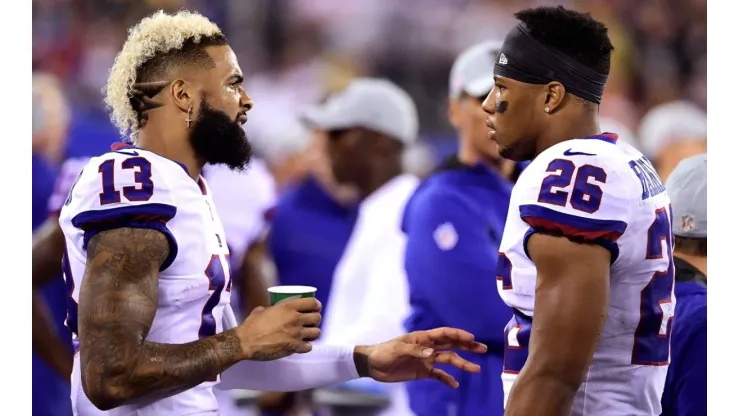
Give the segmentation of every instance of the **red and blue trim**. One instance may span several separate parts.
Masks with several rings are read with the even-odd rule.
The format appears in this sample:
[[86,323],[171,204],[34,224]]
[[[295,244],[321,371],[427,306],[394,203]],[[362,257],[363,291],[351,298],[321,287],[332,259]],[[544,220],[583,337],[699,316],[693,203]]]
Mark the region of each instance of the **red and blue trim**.
[[[111,151],[116,152],[122,150],[131,149],[144,150],[128,142],[115,142],[111,147]],[[187,167],[183,164],[179,162],[175,161],[171,159],[167,159],[177,164],[184,169],[184,170],[189,176],[189,171]]]
[[598,135],[590,136],[583,138],[586,139],[592,139],[604,141],[609,143],[616,144],[618,140],[618,134],[615,133],[605,132]]
[[131,149],[138,149],[137,147],[130,143],[126,142],[116,142],[111,145],[111,151],[115,152],[120,150]]
[[132,206],[119,207],[110,209],[86,211],[76,215],[72,220],[73,226],[84,231],[83,242],[83,249],[87,249],[90,238],[100,232],[121,228],[153,229],[161,232],[167,237],[170,247],[170,253],[161,266],[160,271],[167,269],[175,259],[178,251],[178,245],[174,236],[165,224],[176,215],[177,208],[168,204],[152,203]]
[[529,204],[520,206],[520,216],[530,227],[524,238],[524,251],[529,258],[527,244],[529,237],[536,232],[540,232],[559,236],[563,236],[575,241],[599,244],[608,250],[611,254],[613,263],[618,258],[619,248],[616,242],[626,230],[627,226],[626,222],[615,220],[605,220],[581,217],[553,210],[542,206]]

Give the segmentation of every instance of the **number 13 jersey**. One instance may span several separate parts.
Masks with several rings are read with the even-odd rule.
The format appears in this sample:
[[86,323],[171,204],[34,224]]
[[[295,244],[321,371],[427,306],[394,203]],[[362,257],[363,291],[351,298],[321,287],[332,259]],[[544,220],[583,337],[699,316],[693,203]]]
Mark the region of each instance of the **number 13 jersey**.
[[598,136],[562,142],[542,152],[524,171],[514,187],[500,250],[497,271],[499,295],[515,312],[506,329],[503,381],[506,401],[512,385],[527,359],[532,320],[536,319],[535,294],[537,271],[527,252],[527,239],[536,231],[565,236],[573,240],[599,244],[611,253],[609,305],[603,329],[591,364],[573,403],[571,415],[623,416],[656,415],[661,413],[660,402],[669,361],[669,342],[675,302],[670,201],[652,165],[641,153],[629,145],[617,142],[616,135],[605,133]]
[[[158,301],[156,313],[146,340],[158,343],[183,344],[222,332],[224,307],[230,300],[229,254],[223,228],[204,180],[194,181],[183,165],[145,150],[128,146],[118,146],[115,151],[91,159],[80,174],[60,213],[60,224],[65,236],[66,250],[63,261],[63,272],[69,292],[67,323],[76,338],[79,295],[86,264],[88,241],[98,232],[125,227],[157,230],[165,235],[169,243],[169,254],[160,269],[158,284]],[[103,413],[107,415],[133,415],[188,414],[211,411],[215,413],[219,407],[211,389],[217,383],[213,380],[181,393],[160,400],[128,405]],[[72,376],[72,402],[76,415],[99,414],[86,398],[81,386],[79,356],[76,352],[74,372]]]

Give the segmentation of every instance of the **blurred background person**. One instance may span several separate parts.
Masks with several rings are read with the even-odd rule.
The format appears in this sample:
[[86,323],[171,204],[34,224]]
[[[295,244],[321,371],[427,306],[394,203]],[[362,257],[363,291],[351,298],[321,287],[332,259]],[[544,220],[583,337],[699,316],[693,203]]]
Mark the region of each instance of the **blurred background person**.
[[[449,415],[470,416],[483,414],[502,415],[504,407],[500,370],[503,365],[504,333],[501,329],[507,325],[511,311],[498,296],[487,295],[496,291],[496,272],[498,247],[503,233],[512,186],[510,179],[515,167],[515,163],[499,157],[497,144],[489,139],[482,103],[493,87],[493,68],[503,42],[487,41],[466,49],[454,63],[450,74],[448,109],[449,121],[459,134],[459,148],[455,157],[423,181],[410,200],[405,210],[402,226],[408,239],[405,257],[405,267],[409,282],[411,313],[406,322],[406,330],[412,331],[444,326],[460,327],[472,332],[489,346],[487,354],[473,358],[483,371],[476,377],[461,376],[459,389],[442,389],[429,382],[407,383],[410,407],[417,416]],[[450,367],[447,371],[458,372]]]
[[665,181],[681,160],[696,155],[706,153],[707,149],[707,119],[706,112],[693,103],[685,101],[675,101],[655,106],[644,116],[639,127],[639,134],[642,140],[641,146],[647,156],[654,164],[661,180]]
[[309,285],[317,288],[316,296],[321,302],[325,311],[329,306],[329,298],[334,270],[343,252],[353,230],[357,216],[358,193],[352,185],[340,184],[334,179],[326,150],[327,142],[326,132],[317,129],[311,132],[305,132],[310,142],[300,156],[304,171],[289,184],[285,188],[274,210],[270,212],[271,226],[268,239],[269,252],[276,269],[277,283],[285,285]]
[[674,255],[676,304],[671,339],[671,359],[662,400],[663,416],[685,416],[706,414],[707,408],[707,154],[701,154],[682,160],[670,175],[665,186],[670,197],[673,214],[672,226],[675,242]]
[[[278,172],[282,192],[273,209],[266,213],[269,229],[262,253],[253,255],[252,267],[273,270],[274,274],[264,273],[264,277],[273,284],[313,286],[317,288],[316,296],[323,305],[325,311],[328,306],[333,274],[352,232],[357,215],[357,191],[350,185],[338,184],[333,176],[326,151],[326,133],[320,130],[310,131],[299,125],[292,125],[264,134],[255,147],[264,153],[273,172]],[[297,395],[285,393],[267,392],[259,397],[259,406],[265,414],[283,414],[304,407],[306,394]]]
[[[354,80],[343,90],[333,95],[324,103],[307,111],[303,117],[307,126],[327,132],[328,140],[327,148],[333,174],[338,183],[354,185],[361,199],[356,223],[346,248],[335,270],[329,297],[329,305],[324,311],[323,335],[320,342],[330,345],[346,343],[365,345],[373,341],[404,333],[403,322],[409,310],[407,281],[403,267],[405,238],[400,229],[402,210],[419,181],[417,177],[402,171],[404,147],[416,141],[418,133],[418,118],[416,106],[410,96],[397,86],[384,79],[359,78]],[[409,410],[404,385],[399,383],[387,386],[391,404],[380,414],[397,416],[414,414]]]
[[[512,13],[525,6],[518,0],[470,0],[463,3],[433,0],[424,4],[425,18],[418,19],[418,2],[324,0],[312,5],[298,0],[255,0],[248,2],[233,0],[148,0],[144,2],[121,2],[117,0],[33,0],[33,66],[60,77],[69,95],[73,110],[71,137],[82,131],[98,132],[97,136],[109,135],[111,130],[100,99],[100,89],[129,24],[156,9],[175,10],[183,7],[198,10],[224,28],[238,56],[244,57],[245,84],[251,95],[260,99],[247,126],[250,136],[256,139],[264,132],[295,121],[302,106],[318,100],[327,91],[335,90],[356,75],[387,77],[407,90],[420,108],[421,140],[432,145],[440,158],[455,153],[455,134],[446,121],[447,80],[452,62],[460,50],[472,44],[504,34],[514,23]],[[677,100],[692,102],[703,112],[706,106],[706,0],[649,1],[627,0],[528,0],[526,6],[557,3],[569,7],[592,12],[607,25],[617,47],[601,113],[618,121],[631,129],[637,129],[643,115],[655,106]]]
[[[45,273],[34,264],[32,280],[33,293],[32,308],[32,341],[34,350],[32,356],[33,409],[35,415],[71,415],[69,378],[72,370],[72,357],[71,334],[64,325],[67,292],[60,274],[61,248],[57,243],[57,256],[52,268]],[[53,194],[59,165],[65,148],[70,119],[70,110],[58,78],[50,74],[34,73],[32,80],[32,199],[32,229],[36,236],[53,233],[54,228],[47,225],[49,217],[48,205]],[[33,248],[36,259],[42,254],[37,251],[37,237]],[[60,232],[56,239],[50,238],[58,242],[62,239]],[[53,225],[55,217],[49,222]]]

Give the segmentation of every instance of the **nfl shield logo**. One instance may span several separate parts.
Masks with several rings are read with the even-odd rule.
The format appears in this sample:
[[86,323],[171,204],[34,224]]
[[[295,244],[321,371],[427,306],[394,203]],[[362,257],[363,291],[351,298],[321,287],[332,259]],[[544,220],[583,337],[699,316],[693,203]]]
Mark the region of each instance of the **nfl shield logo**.
[[681,217],[681,219],[680,224],[681,228],[684,232],[688,232],[693,231],[695,227],[694,218],[692,215],[685,215]]
[[458,240],[458,236],[454,227],[451,223],[447,222],[437,227],[433,235],[435,241],[437,245],[441,250],[446,251],[450,250],[455,247]]

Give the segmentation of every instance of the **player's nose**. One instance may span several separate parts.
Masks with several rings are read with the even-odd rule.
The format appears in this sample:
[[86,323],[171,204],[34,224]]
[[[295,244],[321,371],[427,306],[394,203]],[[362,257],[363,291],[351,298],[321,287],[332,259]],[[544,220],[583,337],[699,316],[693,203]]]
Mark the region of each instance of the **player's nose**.
[[240,99],[240,105],[244,111],[249,111],[253,108],[254,104],[251,98],[246,92],[242,90],[242,93]]
[[491,90],[482,103],[481,106],[484,111],[489,114],[493,114],[495,111],[495,100],[493,97],[493,90]]

